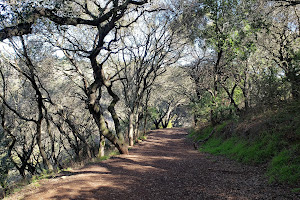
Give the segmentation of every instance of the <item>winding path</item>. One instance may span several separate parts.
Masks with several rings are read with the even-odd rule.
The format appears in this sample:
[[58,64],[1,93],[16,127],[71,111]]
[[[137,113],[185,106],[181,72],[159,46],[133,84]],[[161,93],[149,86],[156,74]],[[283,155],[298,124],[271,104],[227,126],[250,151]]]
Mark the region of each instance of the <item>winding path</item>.
[[210,200],[217,199],[286,199],[300,199],[296,194],[292,194],[289,189],[279,185],[268,185],[261,169],[257,167],[251,167],[240,164],[222,157],[211,156],[207,154],[200,153],[193,149],[191,142],[186,139],[186,132],[182,129],[166,129],[164,130],[157,130],[150,132],[148,139],[130,150],[130,155],[123,156],[117,156],[97,164],[90,164],[80,169],[67,173],[61,175],[54,179],[48,180],[43,182],[40,187],[24,195],[24,199],[50,199],[54,200],[71,199],[76,199],[93,200],[97,199],[110,200],[116,199],[121,200],[161,200],[168,199],[172,200],[181,199],[206,199]]

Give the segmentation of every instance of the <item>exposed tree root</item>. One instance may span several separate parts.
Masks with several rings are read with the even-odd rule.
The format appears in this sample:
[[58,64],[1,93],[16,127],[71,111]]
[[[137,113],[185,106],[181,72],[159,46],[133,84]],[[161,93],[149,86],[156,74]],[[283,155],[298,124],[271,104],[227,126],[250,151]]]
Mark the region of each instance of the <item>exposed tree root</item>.
[[197,142],[194,142],[194,147],[197,151],[198,150],[200,145],[198,144],[203,143],[204,143],[211,138],[211,137],[215,131],[215,127],[211,132],[208,137],[202,140],[198,140]]

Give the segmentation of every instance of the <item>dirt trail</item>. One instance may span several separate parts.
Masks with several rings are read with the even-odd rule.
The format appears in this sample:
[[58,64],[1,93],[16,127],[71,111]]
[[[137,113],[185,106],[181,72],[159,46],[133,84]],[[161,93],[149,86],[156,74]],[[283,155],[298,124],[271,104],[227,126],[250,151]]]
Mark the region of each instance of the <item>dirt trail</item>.
[[49,199],[56,200],[69,199],[77,199],[92,200],[96,199],[107,200],[127,200],[131,199],[135,200],[186,199],[210,199],[208,200],[218,199],[300,199],[300,197],[290,193],[290,189],[277,185],[268,185],[261,169],[257,167],[251,167],[240,164],[222,157],[211,156],[206,154],[200,153],[193,149],[191,142],[185,139],[186,133],[183,129],[168,129],[166,130],[156,130],[151,132],[148,137],[148,140],[136,146],[130,150],[130,155],[115,157],[97,164],[91,164],[77,170],[58,176],[57,178],[45,181],[35,190],[23,195],[24,199],[30,200],[37,199]]

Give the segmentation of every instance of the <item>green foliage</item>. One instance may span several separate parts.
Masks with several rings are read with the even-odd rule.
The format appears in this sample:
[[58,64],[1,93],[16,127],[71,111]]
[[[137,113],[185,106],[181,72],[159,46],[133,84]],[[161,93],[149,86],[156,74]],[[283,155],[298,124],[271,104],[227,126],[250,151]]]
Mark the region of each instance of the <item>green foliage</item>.
[[6,138],[3,132],[0,132],[0,170],[0,183],[1,187],[5,190],[8,188],[9,184],[8,180],[8,176],[9,172],[14,166],[10,159],[7,146],[8,146],[10,141]]
[[235,89],[235,92],[233,97],[234,101],[238,104],[237,105],[241,103],[242,102],[244,97],[243,94],[242,90],[238,87]]
[[300,188],[295,188],[291,190],[293,191],[292,192],[296,193],[300,193]]
[[277,182],[293,184],[299,182],[300,178],[300,159],[299,155],[300,151],[300,145],[298,144],[299,145],[295,145],[288,149],[283,149],[280,153],[273,157],[273,158],[268,169],[267,174],[270,178],[270,182]]
[[149,107],[148,110],[148,112],[149,114],[152,119],[156,119],[159,118],[159,113],[157,109],[158,108],[153,107]]
[[[189,133],[187,137],[196,140],[194,141],[202,140],[208,137],[214,128],[215,127],[209,126],[206,127],[200,130],[191,129],[188,131]],[[215,130],[217,133],[222,131],[226,126],[229,123],[227,122],[223,122],[223,123],[216,126]]]
[[[222,133],[228,123],[221,124],[216,127],[217,133],[206,142],[200,146],[200,151],[207,152],[216,155],[222,155],[246,164],[255,164],[253,165],[267,164],[267,169],[266,174],[269,178],[270,183],[275,182],[291,184],[300,184],[300,139],[299,134],[300,114],[300,106],[299,102],[293,102],[285,105],[281,105],[279,111],[272,111],[272,115],[268,114],[264,118],[268,118],[266,127],[261,129],[256,135],[250,135],[250,137],[245,137],[237,133],[228,138],[224,138]],[[191,129],[189,137],[194,138],[195,141],[206,138],[213,128],[210,126],[198,131],[192,130]]]
[[95,163],[110,159],[112,157],[120,154],[119,151],[112,151],[110,152],[106,155],[103,156],[99,158],[95,158],[91,161],[88,163]]
[[167,128],[172,128],[173,126],[172,120],[174,119],[171,119],[168,123]]
[[[220,95],[212,99],[212,98],[207,92],[200,100],[190,103],[190,108],[192,112],[192,114],[196,116],[199,122],[205,123],[209,121],[210,119],[211,110],[213,110],[213,116],[218,122],[222,122],[231,119],[237,120],[238,116],[234,107],[234,106],[224,103],[224,99],[227,100],[227,98],[222,96],[223,95],[220,90]],[[235,98],[239,98],[238,93],[236,97],[235,95]]]
[[208,121],[209,119],[210,108],[211,102],[211,98],[210,94],[206,92],[206,93],[203,94],[201,99],[196,99],[198,98],[194,97],[194,100],[190,102],[189,107],[190,110],[192,115],[196,116],[197,120],[200,122],[204,123]]
[[222,132],[227,125],[228,125],[228,121],[226,121],[216,126],[216,132]]
[[188,133],[187,138],[194,139],[194,137],[195,137],[199,135],[200,135],[196,129],[192,128],[191,127],[188,131],[189,135]]
[[145,135],[143,135],[141,136],[137,139],[142,140],[144,141],[147,140],[147,136]]
[[228,139],[224,141],[220,138],[216,137],[211,139],[204,144],[200,150],[206,152],[216,155],[223,155],[241,162],[248,164],[261,164],[271,162],[268,166],[267,172],[270,182],[274,182],[275,181],[283,183],[287,183],[291,184],[296,183],[300,180],[300,160],[295,151],[296,148],[282,150],[279,154],[278,150],[282,147],[282,143],[279,135],[270,135],[268,134],[252,142],[247,141],[236,136]]
[[214,114],[215,118],[220,122],[224,122],[222,121],[233,119],[231,120],[237,121],[239,117],[237,114],[236,110],[233,105],[221,105],[216,108],[215,107]]
[[13,163],[12,165],[10,158],[6,155],[8,154],[4,154],[0,155],[0,184],[2,188],[6,189],[8,186],[8,175],[9,171],[13,168]]
[[35,175],[31,178],[31,182],[37,182],[39,180],[53,178],[56,174],[61,172],[62,171],[58,169],[54,171],[50,171],[45,169],[43,169],[41,173],[37,175]]
[[189,132],[188,138],[190,138],[196,141],[205,139],[207,136],[208,138],[208,136],[213,129],[213,127],[212,126],[208,126],[206,127],[201,130],[190,129]]

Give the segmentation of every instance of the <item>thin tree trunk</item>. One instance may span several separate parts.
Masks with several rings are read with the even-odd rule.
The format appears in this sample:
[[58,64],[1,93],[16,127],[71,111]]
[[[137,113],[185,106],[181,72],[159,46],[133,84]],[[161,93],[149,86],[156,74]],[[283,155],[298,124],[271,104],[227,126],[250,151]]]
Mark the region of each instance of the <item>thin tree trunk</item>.
[[165,119],[167,120],[162,120],[161,122],[162,128],[167,128],[169,120],[170,119]]
[[91,153],[91,149],[90,146],[86,140],[86,138],[80,134],[78,129],[77,129],[75,124],[64,114],[60,112],[60,116],[62,116],[65,121],[71,129],[74,135],[79,138],[79,140],[83,142],[88,158],[91,158],[92,157]]
[[134,140],[137,141],[140,136],[139,133],[139,125],[140,119],[139,121],[139,116],[138,112],[136,113],[135,114],[135,119],[134,134],[134,138],[135,136]]
[[134,114],[131,112],[129,115],[128,135],[129,141],[129,146],[133,146],[134,144],[134,124],[133,126],[134,120]]
[[145,135],[147,130],[146,131],[147,127],[147,120],[148,116],[146,112],[144,119],[143,130],[144,135]]
[[50,158],[52,158],[54,162],[55,167],[56,166],[58,165],[58,161],[55,154],[55,137],[51,131],[51,129],[49,119],[47,115],[48,115],[46,112],[45,117],[47,127],[47,131],[50,139],[51,145],[51,153]]
[[[223,51],[221,46],[219,43],[218,48],[217,60],[214,66],[214,73],[213,88],[214,88],[212,101],[211,114],[211,121],[212,125],[218,124],[217,123],[218,115],[217,111],[216,113],[214,113],[213,106],[217,107],[217,103],[215,99],[216,99],[218,92],[219,73],[219,67],[220,63],[223,53]],[[217,25],[216,28],[217,29]],[[217,31],[219,30],[215,30]]]
[[36,138],[37,144],[39,148],[40,154],[42,158],[45,165],[49,171],[53,171],[53,167],[50,162],[48,158],[47,157],[46,153],[42,144],[41,136],[42,138],[41,130],[41,126],[42,120],[38,120],[40,121],[37,121],[36,125],[37,129],[37,136]]
[[105,156],[105,138],[102,134],[100,137],[100,139],[99,152],[98,157],[100,157],[100,158],[104,156]]
[[[248,69],[245,73],[244,88],[242,89],[245,100],[244,101],[245,107],[245,111],[249,110],[250,105],[249,104],[249,87],[248,82],[249,76]],[[247,66],[248,68],[248,65]]]
[[110,104],[108,108],[108,110],[110,113],[114,122],[114,123],[116,134],[121,141],[124,140],[124,136],[122,132],[121,131],[119,117],[116,112],[115,107],[118,102],[120,99],[117,95],[117,94],[113,92],[112,88],[112,84],[110,83],[111,84],[106,84],[107,90],[110,95],[113,99]]

